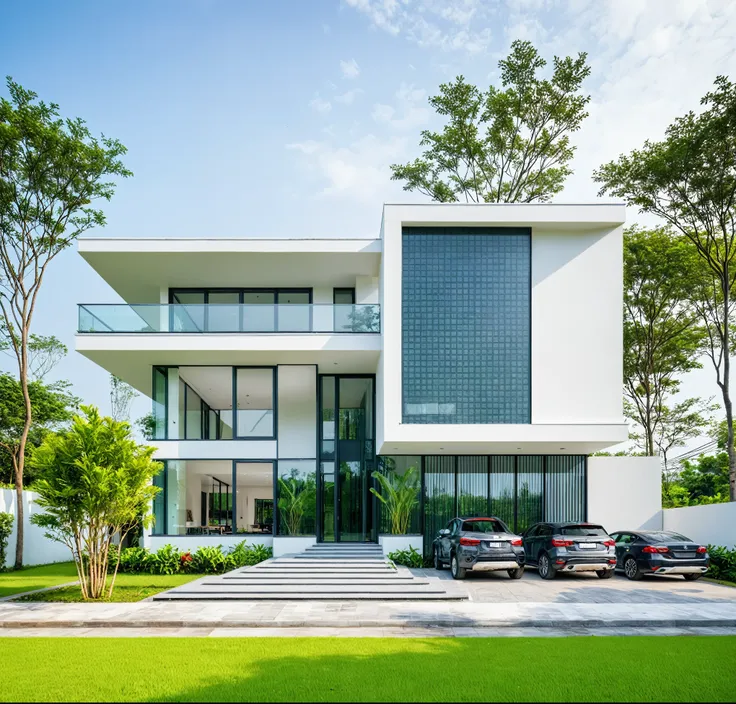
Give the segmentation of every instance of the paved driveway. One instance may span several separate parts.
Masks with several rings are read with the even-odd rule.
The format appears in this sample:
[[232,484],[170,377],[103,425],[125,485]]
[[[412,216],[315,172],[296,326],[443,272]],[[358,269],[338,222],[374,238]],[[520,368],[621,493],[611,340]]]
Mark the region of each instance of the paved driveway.
[[437,579],[454,581],[453,588],[466,589],[473,602],[528,603],[617,603],[621,604],[642,603],[691,603],[736,602],[736,589],[702,580],[687,582],[681,577],[672,576],[648,577],[635,582],[618,573],[608,580],[601,580],[594,574],[560,574],[553,580],[542,580],[536,570],[528,569],[521,580],[511,580],[505,572],[470,574],[463,581],[452,580],[449,570],[413,569],[414,575]]

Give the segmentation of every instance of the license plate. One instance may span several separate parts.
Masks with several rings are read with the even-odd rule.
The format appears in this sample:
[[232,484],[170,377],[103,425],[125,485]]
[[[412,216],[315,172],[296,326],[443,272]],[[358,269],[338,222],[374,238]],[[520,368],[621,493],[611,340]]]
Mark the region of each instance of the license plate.
[[675,552],[673,553],[676,558],[686,558],[695,559],[697,555],[693,552]]
[[582,549],[596,549],[598,544],[594,543],[583,542],[579,543],[578,542],[578,547]]
[[488,545],[489,548],[502,548],[504,547],[504,543],[502,542],[489,542]]

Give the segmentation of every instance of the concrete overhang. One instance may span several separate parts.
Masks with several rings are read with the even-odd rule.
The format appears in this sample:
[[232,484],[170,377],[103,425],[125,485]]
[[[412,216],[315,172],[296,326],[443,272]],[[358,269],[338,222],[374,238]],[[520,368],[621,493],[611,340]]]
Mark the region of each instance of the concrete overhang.
[[354,287],[356,276],[378,277],[382,247],[379,239],[331,239],[171,238],[83,238],[78,241],[78,252],[90,265],[127,303],[160,303],[161,288],[177,288],[214,287],[218,288],[313,287],[322,285],[333,287]]
[[382,337],[377,334],[308,334],[302,335],[268,334],[213,334],[199,335],[158,333],[133,335],[119,334],[76,334],[76,351],[125,381],[147,396],[151,395],[151,367],[156,365],[173,366],[272,366],[282,364],[317,364],[321,373],[375,373],[382,345]]

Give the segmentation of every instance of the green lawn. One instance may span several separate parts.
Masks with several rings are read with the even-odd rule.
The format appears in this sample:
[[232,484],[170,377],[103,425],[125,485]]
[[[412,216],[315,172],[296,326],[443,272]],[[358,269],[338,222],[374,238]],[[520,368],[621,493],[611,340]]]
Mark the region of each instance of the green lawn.
[[[139,601],[160,592],[200,578],[205,575],[197,574],[157,575],[144,574],[118,574],[116,580],[112,598],[104,601],[117,602],[132,602]],[[72,586],[21,597],[20,601],[67,602],[81,602],[82,598],[79,586]]]
[[3,701],[349,701],[485,701],[733,701],[736,693],[736,636],[633,637],[503,638],[203,638],[0,638]]
[[17,571],[0,572],[0,597],[10,596],[10,595],[70,582],[77,580],[77,573],[73,562],[67,562],[23,568]]

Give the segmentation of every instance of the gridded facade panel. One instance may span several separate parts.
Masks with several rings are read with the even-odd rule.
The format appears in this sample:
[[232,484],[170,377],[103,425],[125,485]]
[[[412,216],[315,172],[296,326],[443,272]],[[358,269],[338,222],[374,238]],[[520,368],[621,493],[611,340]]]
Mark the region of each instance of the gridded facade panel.
[[530,382],[531,233],[526,228],[445,228],[405,227],[402,231],[402,338],[403,422],[414,424],[462,424],[531,423]]

